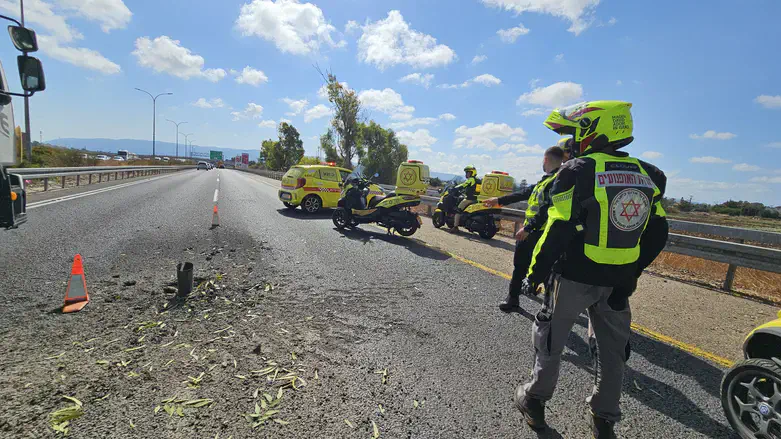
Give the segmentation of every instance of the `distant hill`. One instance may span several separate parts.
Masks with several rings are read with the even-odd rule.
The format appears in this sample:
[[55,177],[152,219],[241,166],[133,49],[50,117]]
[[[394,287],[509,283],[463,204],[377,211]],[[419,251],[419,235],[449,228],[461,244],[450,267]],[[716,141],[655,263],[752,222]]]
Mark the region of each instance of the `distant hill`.
[[[71,148],[116,154],[118,150],[127,150],[133,153],[141,155],[152,155],[152,142],[148,140],[126,139],[82,138],[59,138],[45,142],[54,145],[65,146]],[[204,153],[208,154],[210,150],[219,150],[223,151],[223,157],[227,159],[244,153],[248,153],[251,161],[257,160],[259,153],[259,148],[254,150],[193,145],[193,151],[197,153]],[[174,156],[176,151],[176,143],[157,141],[155,145],[155,153],[159,156]],[[179,145],[179,155],[184,157],[184,146],[182,142]]]

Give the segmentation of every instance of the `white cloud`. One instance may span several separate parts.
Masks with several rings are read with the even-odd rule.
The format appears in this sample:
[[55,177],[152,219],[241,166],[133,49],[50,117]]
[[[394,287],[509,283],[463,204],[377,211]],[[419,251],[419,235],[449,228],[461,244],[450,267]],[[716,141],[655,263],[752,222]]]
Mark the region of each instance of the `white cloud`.
[[386,114],[403,113],[410,113],[414,112],[414,107],[405,105],[401,95],[392,89],[386,88],[382,90],[371,89],[362,91],[357,95],[363,106],[367,108],[379,111]]
[[411,29],[399,11],[391,10],[386,19],[375,22],[368,22],[363,28],[363,32],[358,42],[358,56],[360,60],[368,64],[372,64],[381,70],[400,64],[405,64],[418,68],[430,68],[448,65],[457,59],[456,53],[449,47],[443,44],[437,44],[436,38]]
[[396,130],[403,128],[421,125],[431,125],[437,122],[439,118],[427,117],[422,118],[418,118],[410,119],[403,122],[390,123],[389,127]]
[[53,58],[81,67],[107,74],[116,74],[121,72],[121,67],[115,63],[106,58],[97,51],[85,48],[67,47],[60,46],[57,39],[43,35],[39,35],[38,40],[41,51]]
[[[78,15],[92,21],[96,21],[100,23],[102,30],[107,33],[115,29],[124,29],[131,20],[132,14],[122,0],[58,0],[58,4],[65,9],[73,11]],[[31,2],[36,4],[36,1]]]
[[390,115],[390,119],[393,120],[408,120],[413,118],[413,115],[410,113],[394,113]]
[[483,3],[489,6],[502,8],[520,14],[526,12],[532,12],[548,14],[568,20],[571,24],[569,31],[577,35],[586,29],[592,24],[594,11],[601,0],[482,0]]
[[214,98],[210,100],[204,98],[200,98],[192,104],[194,106],[207,109],[212,108],[221,108],[225,106],[224,101],[220,98]]
[[[673,197],[680,196],[693,196],[697,201],[714,202],[718,202],[723,201],[728,198],[737,199],[745,199],[746,194],[760,194],[768,191],[767,185],[752,183],[738,183],[719,181],[712,181],[696,180],[689,178],[676,178],[668,177],[668,181],[666,193]],[[752,181],[768,183],[772,179],[765,177],[760,177],[762,180],[752,179]]]
[[775,148],[781,148],[781,142],[772,142],[765,145],[766,147]]
[[693,157],[688,160],[692,163],[713,164],[727,164],[733,162],[730,160],[718,157],[710,156],[702,156],[700,157]]
[[441,84],[436,87],[446,89],[451,89],[464,88],[468,87],[473,84],[480,84],[488,87],[501,84],[502,81],[498,78],[492,75],[488,74],[482,74],[466,81],[460,84]]
[[[53,5],[41,0],[29,1],[25,5],[25,16],[28,27],[30,22],[47,31],[60,42],[65,43],[71,42],[75,40],[83,39],[83,35],[79,31],[68,24],[65,16],[55,12]],[[0,8],[8,12],[13,16],[17,16],[20,10],[19,0],[2,0],[0,3]],[[41,46],[42,51],[45,46]]]
[[760,177],[754,177],[750,179],[751,182],[760,183],[781,183],[781,176],[773,177],[762,176]]
[[461,126],[455,130],[456,138],[454,144],[456,148],[474,148],[479,147],[489,151],[497,150],[497,146],[493,141],[499,139],[508,139],[512,138],[518,141],[525,139],[527,133],[521,127],[514,128],[504,123],[499,124],[491,122],[481,125],[473,127]]
[[739,163],[741,164],[737,164],[733,165],[732,169],[735,171],[744,172],[755,172],[760,170],[761,168],[759,166],[747,164],[748,163]]
[[477,55],[472,59],[471,63],[472,65],[476,65],[485,61],[486,59],[487,61],[487,56],[483,55]]
[[614,17],[611,17],[607,23],[610,27],[611,26],[616,24],[618,20]]
[[287,98],[280,99],[290,107],[291,111],[285,114],[292,117],[301,114],[305,110],[309,103],[307,99],[298,100],[294,100],[286,97]]
[[284,118],[280,118],[279,123],[279,124],[284,123],[292,124],[292,121],[288,119]]
[[582,97],[583,93],[583,89],[581,85],[573,82],[558,82],[545,87],[536,88],[530,92],[525,93],[518,98],[517,104],[526,103],[551,108],[562,107],[579,101]]
[[262,120],[258,125],[259,127],[264,128],[276,128],[277,126],[277,122],[273,120]]
[[438,140],[430,134],[428,130],[424,129],[420,129],[414,132],[406,131],[401,131],[396,134],[401,142],[407,145],[415,147],[429,147],[435,143]]
[[451,121],[456,119],[456,116],[450,113],[445,113],[438,116],[438,118],[442,120]]
[[533,109],[528,109],[524,111],[520,114],[525,117],[536,116],[544,115],[549,113],[549,110],[542,108],[531,108]]
[[557,54],[554,58],[554,61],[557,62],[563,62],[564,60],[564,55],[563,53],[559,53],[561,54]]
[[399,79],[399,82],[408,82],[418,84],[423,86],[428,89],[434,77],[434,74],[422,74],[417,72],[405,76]]
[[248,103],[246,107],[243,111],[239,112],[235,111],[231,113],[234,121],[250,118],[260,119],[262,117],[262,113],[264,109],[262,106],[255,103]]
[[725,140],[729,140],[735,138],[736,136],[735,134],[728,132],[717,132],[713,130],[707,130],[704,134],[700,135],[696,134],[691,134],[689,137],[692,139],[704,139]]
[[204,78],[212,82],[216,82],[224,78],[228,74],[222,69],[203,69],[205,61],[200,55],[194,54],[188,49],[180,45],[180,41],[174,40],[167,36],[161,36],[151,40],[147,37],[140,37],[135,42],[136,49],[131,53],[137,58],[140,65],[150,68],[159,73],[166,73],[182,79],[188,79],[194,77]]
[[334,47],[343,47],[347,44],[344,40],[336,42],[331,34],[336,32],[336,28],[326,21],[323,11],[316,5],[309,3],[301,3],[297,0],[254,0],[242,6],[236,25],[244,36],[256,36],[274,43],[280,51],[297,55],[306,55],[318,52],[322,45]]
[[236,70],[231,70],[231,74],[237,75],[235,81],[240,84],[246,84],[254,86],[258,86],[262,83],[268,83],[268,78],[264,72],[260,70],[255,69],[247,65],[240,73],[235,71]]
[[314,120],[329,116],[331,113],[331,109],[323,104],[319,104],[307,110],[304,115],[304,122],[308,123]]
[[768,95],[760,95],[754,99],[755,102],[761,105],[766,108],[771,109],[776,109],[781,108],[781,95],[772,96]]
[[663,154],[659,152],[653,151],[646,151],[641,154],[642,159],[643,158],[650,159],[655,159],[662,158]]
[[347,34],[351,34],[357,30],[360,29],[360,25],[354,20],[350,20],[346,23],[345,27],[345,31],[343,31]]
[[623,84],[624,83],[620,80],[617,80],[616,82],[616,86],[622,86]]
[[501,40],[506,43],[514,43],[520,36],[528,34],[531,31],[522,24],[518,24],[520,26],[507,29],[501,29],[496,32],[499,36]]

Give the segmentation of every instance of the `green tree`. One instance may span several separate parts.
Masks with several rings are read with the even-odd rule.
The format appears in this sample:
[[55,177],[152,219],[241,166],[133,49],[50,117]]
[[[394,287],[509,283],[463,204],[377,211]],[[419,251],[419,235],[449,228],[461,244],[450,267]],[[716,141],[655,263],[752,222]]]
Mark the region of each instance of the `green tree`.
[[443,184],[442,180],[440,178],[436,177],[432,177],[431,179],[430,177],[430,186],[435,187],[441,187]]
[[303,141],[300,139],[300,135],[296,128],[286,122],[282,122],[278,128],[279,143],[278,147],[281,151],[282,163],[281,169],[286,169],[298,163],[304,155]]
[[334,110],[334,116],[331,123],[335,133],[338,137],[336,144],[342,166],[349,169],[353,168],[352,161],[356,154],[359,158],[364,154],[358,141],[359,133],[359,115],[361,108],[361,104],[355,91],[348,89],[342,85],[332,73],[327,73],[326,84],[329,100]]
[[395,133],[391,130],[384,129],[373,121],[368,124],[361,124],[360,129],[360,134],[361,144],[365,149],[365,154],[361,160],[365,174],[370,175],[376,173],[380,173],[379,182],[390,184],[395,183],[396,172],[399,165],[403,162],[407,161],[408,155],[408,151],[406,145],[401,144]]
[[324,154],[325,158],[325,162],[334,163],[341,161],[335,145],[335,138],[333,130],[329,129],[325,134],[320,137],[320,147]]
[[298,164],[301,165],[318,165],[320,164],[320,160],[316,157],[307,156],[304,156],[299,160]]
[[265,165],[266,168],[272,170],[278,170],[283,169],[284,163],[284,156],[279,145],[280,142],[269,139],[263,141],[260,156]]

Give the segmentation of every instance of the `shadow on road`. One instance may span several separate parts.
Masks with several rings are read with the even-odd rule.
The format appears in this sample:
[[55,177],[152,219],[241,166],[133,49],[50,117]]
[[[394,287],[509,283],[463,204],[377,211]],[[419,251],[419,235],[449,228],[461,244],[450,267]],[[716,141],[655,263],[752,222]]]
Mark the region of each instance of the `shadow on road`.
[[304,220],[330,220],[332,217],[332,211],[329,209],[324,209],[317,213],[313,214],[308,213],[304,211],[299,208],[295,209],[289,209],[284,208],[276,210],[281,215],[290,218]]
[[[492,239],[488,240],[482,238],[477,235],[467,231],[462,230],[455,235],[476,243],[480,243],[486,245],[496,248],[507,250],[513,252],[515,251],[515,245],[499,239]],[[446,233],[448,231],[442,230]]]
[[409,239],[401,236],[389,234],[385,232],[376,232],[358,228],[341,230],[334,228],[346,238],[366,244],[373,240],[380,240],[395,245],[402,246],[417,256],[440,261],[449,260],[449,256],[427,246],[419,243],[412,239]]

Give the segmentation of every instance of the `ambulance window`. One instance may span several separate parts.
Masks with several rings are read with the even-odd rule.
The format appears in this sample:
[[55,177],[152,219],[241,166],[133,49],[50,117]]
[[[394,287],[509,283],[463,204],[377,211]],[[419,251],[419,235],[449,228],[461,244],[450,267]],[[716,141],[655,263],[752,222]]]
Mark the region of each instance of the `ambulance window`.
[[339,181],[338,179],[337,170],[335,169],[328,168],[326,169],[320,169],[320,171],[321,179],[329,181],[333,181],[335,182]]
[[342,183],[350,174],[350,172],[349,171],[339,170]]

